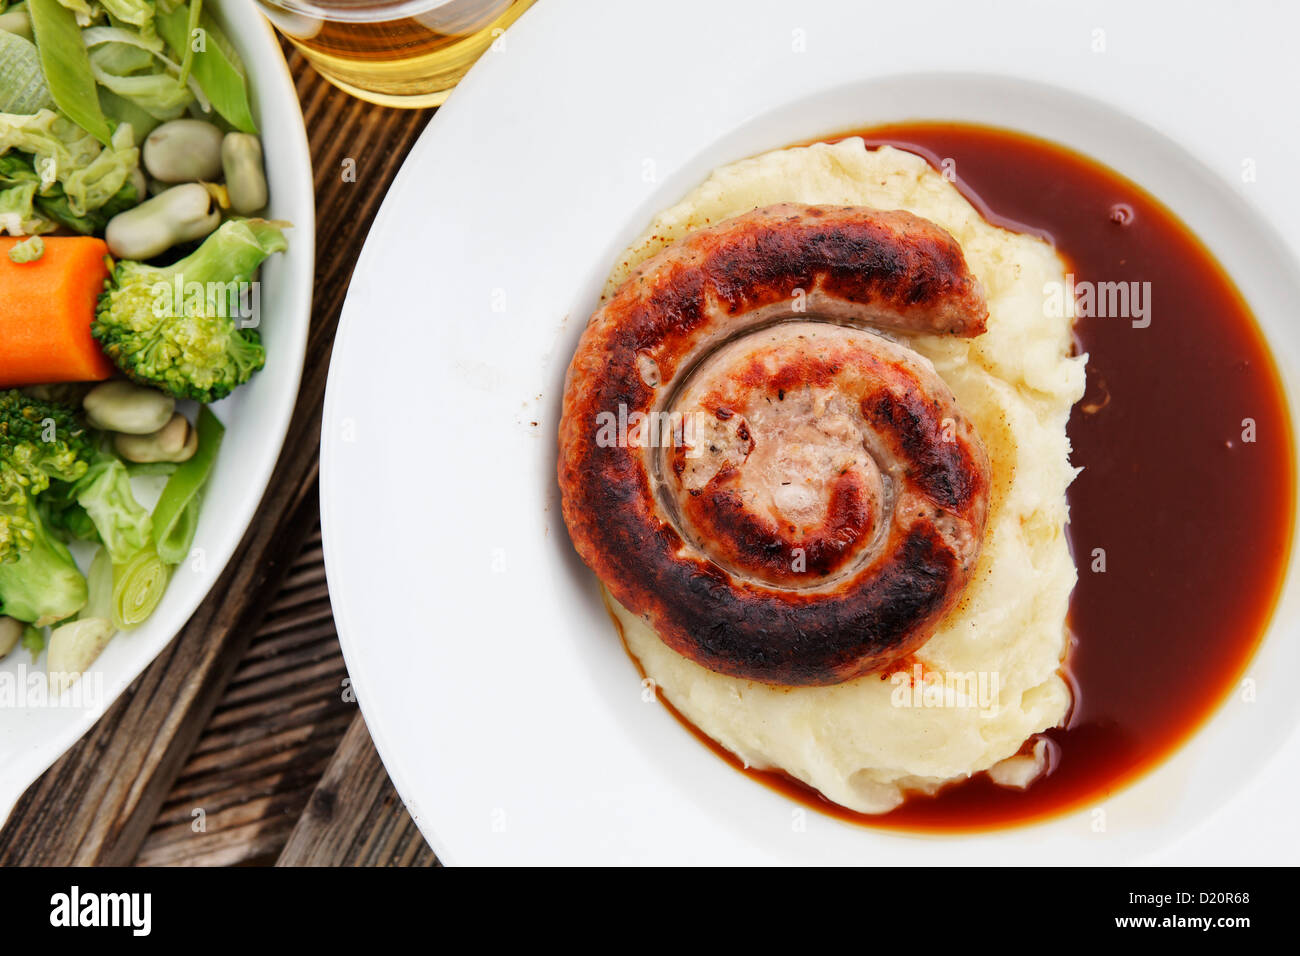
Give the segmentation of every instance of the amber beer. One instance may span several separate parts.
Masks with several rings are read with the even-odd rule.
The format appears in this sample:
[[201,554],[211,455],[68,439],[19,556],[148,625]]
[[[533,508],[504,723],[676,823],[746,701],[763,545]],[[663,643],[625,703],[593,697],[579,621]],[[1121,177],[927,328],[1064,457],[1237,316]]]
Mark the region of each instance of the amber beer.
[[353,95],[381,105],[401,107],[439,106],[477,58],[489,49],[534,0],[258,0],[265,14],[327,80]]

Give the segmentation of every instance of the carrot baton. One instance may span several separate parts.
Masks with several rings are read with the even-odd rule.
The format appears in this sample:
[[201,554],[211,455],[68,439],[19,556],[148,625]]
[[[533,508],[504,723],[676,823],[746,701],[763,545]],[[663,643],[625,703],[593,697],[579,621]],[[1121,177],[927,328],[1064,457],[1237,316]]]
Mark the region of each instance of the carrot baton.
[[89,237],[43,237],[44,251],[38,260],[23,263],[13,262],[8,253],[21,239],[0,236],[0,387],[109,379],[115,369],[90,333],[96,304],[109,272],[105,259],[109,252],[103,240]]

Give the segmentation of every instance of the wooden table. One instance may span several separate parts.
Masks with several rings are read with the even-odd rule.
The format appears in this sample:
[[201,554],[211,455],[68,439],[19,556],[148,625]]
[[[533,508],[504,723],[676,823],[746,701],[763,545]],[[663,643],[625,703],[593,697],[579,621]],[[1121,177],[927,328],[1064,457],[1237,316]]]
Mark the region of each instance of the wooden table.
[[[282,456],[255,519],[222,578],[188,625],[83,738],[25,793],[0,832],[0,865],[44,864],[175,865],[434,865],[437,861],[412,823],[381,766],[355,702],[349,693],[326,588],[318,519],[317,480],[322,401],[335,330],[348,282],[370,224],[396,172],[433,111],[386,110],[349,97],[321,79],[296,51],[286,47],[310,139],[318,215],[314,310],[302,386]],[[355,181],[342,176],[347,159],[355,163]]]

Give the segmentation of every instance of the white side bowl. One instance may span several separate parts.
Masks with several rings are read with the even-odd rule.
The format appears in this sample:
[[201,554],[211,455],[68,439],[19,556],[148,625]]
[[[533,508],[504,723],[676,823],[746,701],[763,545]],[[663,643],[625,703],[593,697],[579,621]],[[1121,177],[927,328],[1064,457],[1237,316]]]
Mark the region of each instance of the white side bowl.
[[0,698],[0,821],[7,817],[19,795],[86,731],[182,628],[217,581],[242,538],[263,495],[280,452],[297,396],[310,322],[315,244],[315,207],[311,161],[298,98],[275,35],[250,0],[214,0],[217,17],[240,52],[247,69],[254,113],[263,137],[270,196],[269,217],[291,221],[288,252],[270,258],[261,275],[261,331],[267,352],[267,366],[231,397],[213,407],[227,429],[216,467],[208,483],[194,547],[203,556],[178,568],[158,609],[143,627],[116,635],[77,687],[43,707],[30,688],[45,677],[45,654],[34,661],[20,646],[0,662],[0,680],[29,689],[17,697],[18,707]]

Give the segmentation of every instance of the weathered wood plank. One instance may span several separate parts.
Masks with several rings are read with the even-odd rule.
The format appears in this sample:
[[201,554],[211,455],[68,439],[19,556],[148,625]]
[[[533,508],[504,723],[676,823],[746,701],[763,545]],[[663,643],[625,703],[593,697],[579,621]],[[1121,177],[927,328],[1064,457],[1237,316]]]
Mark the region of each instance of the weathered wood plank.
[[376,752],[362,717],[358,712],[275,865],[280,866],[435,866],[438,862],[404,808]]
[[[226,694],[168,796],[136,859],[136,865],[242,865],[274,862],[356,712],[355,704],[344,699],[340,689],[345,671],[334,630],[309,641],[297,641],[286,656],[283,649],[284,638],[267,629],[285,606],[301,595],[282,591],[227,689]],[[293,705],[270,714],[264,709],[231,699],[239,692],[248,697],[252,687],[252,696],[292,698]],[[299,557],[289,578],[308,564],[320,564],[319,549],[310,554],[311,539],[307,555]],[[333,676],[326,682],[318,677],[322,666]],[[285,665],[268,672],[267,661],[278,661]],[[323,593],[317,600],[328,612],[328,598]]]

